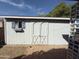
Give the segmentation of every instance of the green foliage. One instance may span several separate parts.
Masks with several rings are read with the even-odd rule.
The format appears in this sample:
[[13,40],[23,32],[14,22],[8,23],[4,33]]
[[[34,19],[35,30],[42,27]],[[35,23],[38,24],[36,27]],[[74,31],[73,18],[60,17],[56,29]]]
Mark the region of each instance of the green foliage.
[[64,3],[60,3],[57,7],[50,12],[49,13],[47,16],[50,17],[70,17],[70,7]]

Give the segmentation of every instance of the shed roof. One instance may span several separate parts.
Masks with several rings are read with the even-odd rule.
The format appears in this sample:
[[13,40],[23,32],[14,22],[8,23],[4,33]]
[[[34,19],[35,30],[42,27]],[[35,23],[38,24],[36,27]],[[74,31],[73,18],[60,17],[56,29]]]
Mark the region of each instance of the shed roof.
[[66,18],[56,17],[31,17],[19,16],[0,16],[0,18],[11,18],[24,19],[43,19],[56,20],[70,20],[70,18]]

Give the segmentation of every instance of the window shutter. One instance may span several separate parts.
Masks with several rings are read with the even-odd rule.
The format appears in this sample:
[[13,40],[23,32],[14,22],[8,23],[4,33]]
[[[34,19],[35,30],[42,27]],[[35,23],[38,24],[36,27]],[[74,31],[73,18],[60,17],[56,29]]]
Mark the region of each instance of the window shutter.
[[15,22],[12,22],[12,28],[15,29],[15,24],[16,26]]
[[22,28],[25,29],[25,22],[22,22]]

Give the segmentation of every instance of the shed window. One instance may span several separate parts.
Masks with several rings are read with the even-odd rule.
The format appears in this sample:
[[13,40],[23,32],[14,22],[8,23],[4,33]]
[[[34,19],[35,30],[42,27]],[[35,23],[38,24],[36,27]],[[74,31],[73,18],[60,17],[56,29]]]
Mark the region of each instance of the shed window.
[[12,28],[16,31],[23,31],[24,28],[25,30],[25,22],[19,21],[14,21],[16,22],[12,22]]

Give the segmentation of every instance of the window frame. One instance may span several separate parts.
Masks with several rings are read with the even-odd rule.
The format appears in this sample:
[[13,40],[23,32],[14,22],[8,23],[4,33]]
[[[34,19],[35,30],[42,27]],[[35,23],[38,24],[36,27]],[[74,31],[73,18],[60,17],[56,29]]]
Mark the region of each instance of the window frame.
[[[24,28],[25,30],[25,22],[23,21],[13,21],[12,24],[12,28],[16,31],[23,31]],[[18,26],[22,25],[21,26],[21,27]]]

